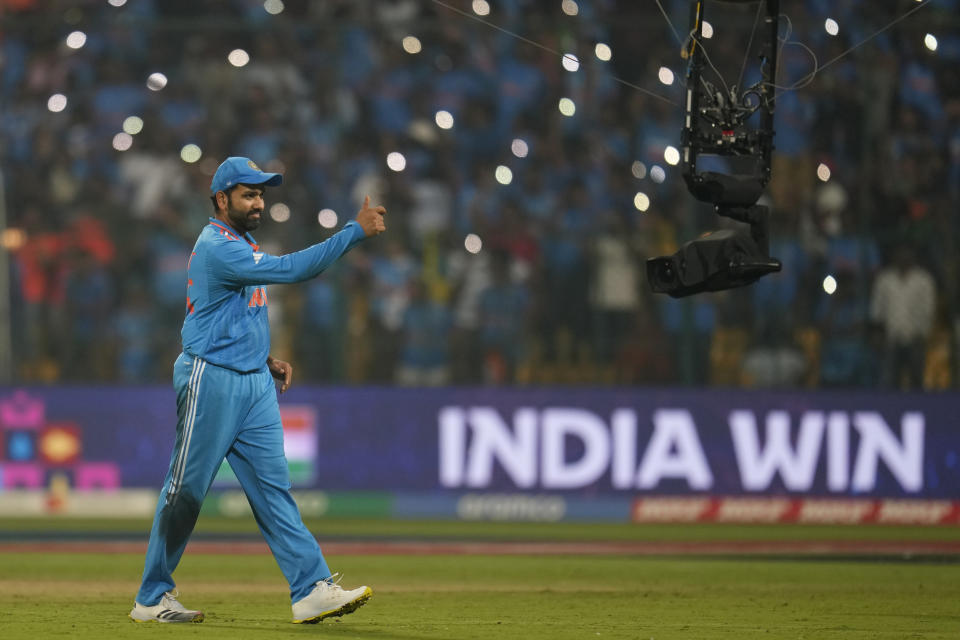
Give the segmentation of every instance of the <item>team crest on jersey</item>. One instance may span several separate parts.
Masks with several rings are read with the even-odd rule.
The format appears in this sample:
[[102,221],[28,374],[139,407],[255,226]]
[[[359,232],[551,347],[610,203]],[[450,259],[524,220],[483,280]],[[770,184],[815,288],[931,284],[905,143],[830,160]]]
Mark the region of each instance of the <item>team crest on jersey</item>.
[[259,263],[264,255],[264,253],[262,252],[253,252],[253,256],[255,263],[256,264],[260,264]]

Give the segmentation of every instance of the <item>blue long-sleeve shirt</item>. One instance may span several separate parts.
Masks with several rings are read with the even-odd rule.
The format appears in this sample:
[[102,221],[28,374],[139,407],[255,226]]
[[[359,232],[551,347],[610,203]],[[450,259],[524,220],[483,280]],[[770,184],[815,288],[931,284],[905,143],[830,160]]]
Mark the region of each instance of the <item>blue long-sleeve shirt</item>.
[[259,371],[265,367],[270,348],[270,333],[265,285],[303,281],[316,276],[366,236],[356,221],[350,221],[337,233],[325,241],[300,251],[282,256],[275,256],[263,253],[249,233],[241,236],[225,223],[212,218],[198,238],[188,264],[188,272],[186,314],[181,334],[184,353],[201,358],[214,364],[241,372]]

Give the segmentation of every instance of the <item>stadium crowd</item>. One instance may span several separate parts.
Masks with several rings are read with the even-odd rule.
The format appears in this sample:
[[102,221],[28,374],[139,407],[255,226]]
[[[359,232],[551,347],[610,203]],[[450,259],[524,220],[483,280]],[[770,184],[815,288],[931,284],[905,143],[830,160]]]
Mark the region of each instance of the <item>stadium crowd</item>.
[[[234,0],[200,3],[181,0],[0,0],[0,148],[6,217],[1,243],[10,261],[10,302],[16,381],[162,383],[169,380],[184,311],[186,263],[197,235],[212,211],[207,195],[213,169],[228,154],[252,157],[266,170],[284,172],[284,186],[267,192],[269,218],[255,235],[266,252],[285,253],[322,240],[353,215],[365,193],[388,208],[389,233],[354,250],[324,275],[306,284],[269,289],[275,355],[292,361],[299,379],[331,384],[539,384],[941,388],[956,386],[960,135],[960,2],[937,0],[821,71],[807,86],[778,94],[773,178],[766,197],[772,213],[771,252],[784,267],[751,287],[675,300],[648,292],[644,263],[723,223],[691,197],[663,150],[680,142],[683,67],[677,42],[656,2],[489,0],[487,20],[540,45],[536,46],[441,5],[450,4],[471,15],[478,2]],[[794,36],[827,62],[914,7],[914,0],[781,2]],[[810,53],[792,43],[782,47],[780,75],[785,86],[812,70]],[[681,30],[687,21],[687,1],[662,2]],[[567,71],[552,50],[577,54],[580,68]],[[598,41],[610,45],[609,62],[593,54]],[[835,37],[822,28],[827,15],[842,27]],[[743,45],[715,37],[711,51]],[[572,116],[557,110],[561,97],[576,105]],[[672,85],[657,78],[661,66],[675,72]]]

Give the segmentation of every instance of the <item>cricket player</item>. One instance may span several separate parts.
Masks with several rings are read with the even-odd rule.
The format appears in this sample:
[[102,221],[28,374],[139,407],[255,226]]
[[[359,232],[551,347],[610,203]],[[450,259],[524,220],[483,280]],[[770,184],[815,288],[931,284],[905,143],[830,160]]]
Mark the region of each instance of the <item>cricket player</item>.
[[129,617],[138,622],[202,622],[204,614],[180,604],[172,577],[194,527],[205,496],[224,457],[241,483],[260,529],[290,587],[294,623],[315,623],[325,618],[351,613],[373,595],[367,586],[345,591],[330,570],[315,538],[305,526],[291,494],[275,380],[283,393],[291,385],[292,365],[271,357],[266,284],[297,282],[313,278],[359,242],[384,231],[384,206],[370,207],[368,196],[356,217],[326,241],[289,255],[273,256],[262,252],[249,232],[258,228],[263,214],[265,187],[282,184],[282,174],[262,172],[250,158],[229,157],[218,167],[210,186],[215,213],[201,232],[189,259],[185,318],[181,332],[183,351],[173,366],[178,418],[175,446],[157,506],[145,560],[142,583]]

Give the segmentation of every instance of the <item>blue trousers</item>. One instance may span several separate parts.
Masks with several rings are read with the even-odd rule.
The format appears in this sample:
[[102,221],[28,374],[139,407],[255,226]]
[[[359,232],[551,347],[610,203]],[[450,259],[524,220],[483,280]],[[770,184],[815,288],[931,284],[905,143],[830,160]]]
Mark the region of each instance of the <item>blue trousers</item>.
[[222,461],[225,457],[242,485],[260,530],[290,586],[291,601],[295,602],[308,594],[317,581],[328,578],[331,573],[316,540],[303,523],[298,508],[290,494],[289,474],[283,447],[283,434],[274,381],[266,367],[260,372],[242,374],[181,353],[174,366],[174,385],[177,395],[178,422],[175,446],[156,510],[147,551],[142,582],[136,601],[149,607],[159,602],[165,592],[175,587],[172,575],[180,560],[196,522],[204,498]]

